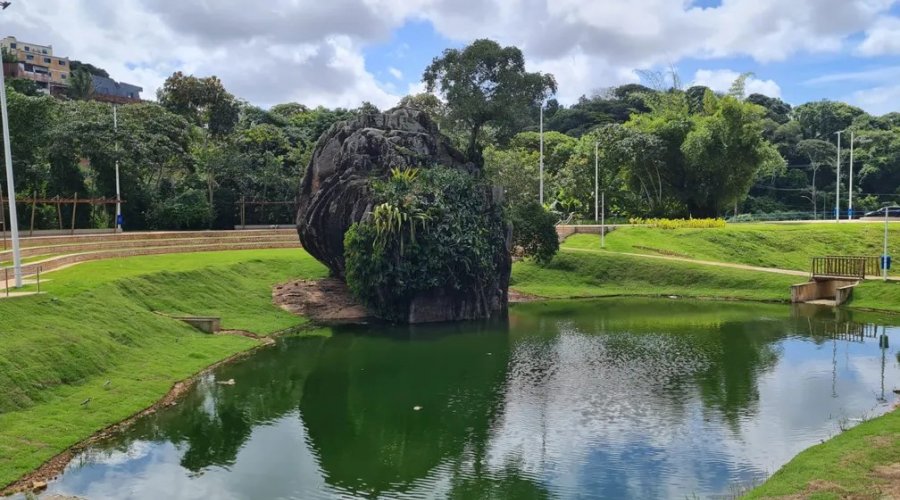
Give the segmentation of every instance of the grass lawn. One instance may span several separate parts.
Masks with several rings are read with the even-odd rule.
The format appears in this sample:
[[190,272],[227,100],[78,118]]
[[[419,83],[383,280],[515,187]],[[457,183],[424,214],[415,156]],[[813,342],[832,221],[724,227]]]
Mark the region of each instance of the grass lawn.
[[[606,250],[619,252],[670,255],[706,260],[738,263],[756,266],[809,271],[811,257],[831,255],[852,255],[877,256],[882,254],[884,227],[883,223],[855,223],[833,224],[826,223],[786,224],[729,224],[721,228],[699,229],[678,229],[668,230],[645,227],[621,227],[606,236]],[[889,252],[895,256],[900,256],[900,223],[894,222],[889,225]],[[587,240],[573,241],[572,245],[590,244]],[[895,265],[892,275],[900,275]]]
[[0,300],[0,456],[0,485],[8,484],[56,454],[105,427],[126,418],[161,398],[177,380],[183,379],[217,361],[258,344],[244,337],[206,335],[157,312],[222,316],[223,327],[266,334],[301,324],[304,320],[276,308],[271,301],[271,285],[294,278],[324,276],[327,270],[300,249],[257,250],[145,256],[90,262],[44,275],[43,295]]
[[[547,267],[541,267],[531,262],[519,262],[514,265],[511,287],[523,293],[552,298],[595,297],[622,295],[645,296],[675,295],[693,297],[738,299],[783,302],[789,300],[789,286],[798,282],[798,278],[794,276],[721,268],[706,265],[650,259],[600,252],[594,253],[566,251],[571,246],[567,241],[562,250]],[[577,243],[584,238],[576,238]]]
[[751,499],[784,497],[801,498],[833,499],[844,498],[900,498],[900,409],[888,414],[861,424],[821,444],[803,451],[767,480],[764,484],[750,492],[745,498]]

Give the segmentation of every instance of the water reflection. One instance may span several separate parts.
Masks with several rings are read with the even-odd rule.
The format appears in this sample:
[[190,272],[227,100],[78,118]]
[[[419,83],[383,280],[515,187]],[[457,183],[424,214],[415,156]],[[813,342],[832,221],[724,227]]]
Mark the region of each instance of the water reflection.
[[[94,447],[79,458],[49,491],[98,498],[310,498],[314,497],[465,498],[545,498],[549,497],[674,498],[727,494],[774,471],[802,449],[837,432],[839,423],[886,411],[896,398],[892,391],[900,381],[900,360],[880,340],[900,333],[878,316],[816,308],[678,301],[618,300],[535,304],[513,308],[508,322],[448,325],[432,327],[335,329],[330,338],[289,338],[241,363],[227,366],[201,381],[180,404],[140,421],[128,434]],[[216,383],[234,378],[235,386]]]

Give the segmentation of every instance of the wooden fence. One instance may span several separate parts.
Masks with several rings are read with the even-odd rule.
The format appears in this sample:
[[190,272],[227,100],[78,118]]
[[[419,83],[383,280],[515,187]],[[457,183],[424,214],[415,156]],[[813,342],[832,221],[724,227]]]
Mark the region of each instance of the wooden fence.
[[878,257],[848,256],[827,256],[825,257],[814,257],[812,261],[812,273],[813,277],[835,277],[864,279],[868,275],[878,275],[880,271],[880,262]]

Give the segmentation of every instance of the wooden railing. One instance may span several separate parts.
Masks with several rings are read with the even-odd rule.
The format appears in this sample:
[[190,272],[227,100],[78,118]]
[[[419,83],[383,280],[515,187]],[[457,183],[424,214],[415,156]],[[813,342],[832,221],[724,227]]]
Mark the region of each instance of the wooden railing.
[[868,275],[875,275],[879,274],[880,261],[878,257],[846,256],[827,256],[825,257],[814,257],[812,261],[812,273],[813,277],[839,277],[863,279]]

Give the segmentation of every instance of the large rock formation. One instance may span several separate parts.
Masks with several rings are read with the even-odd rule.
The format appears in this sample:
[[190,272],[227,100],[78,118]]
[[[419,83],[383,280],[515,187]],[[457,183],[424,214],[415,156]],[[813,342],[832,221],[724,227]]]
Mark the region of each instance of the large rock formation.
[[[345,271],[343,240],[345,233],[353,223],[361,221],[373,206],[370,184],[373,179],[386,178],[394,167],[428,168],[437,165],[458,168],[476,176],[478,168],[466,160],[438,130],[437,125],[423,112],[408,108],[396,108],[383,113],[363,115],[334,125],[319,138],[301,185],[297,223],[301,243],[308,252],[328,267],[335,276],[343,278]],[[500,278],[486,290],[471,290],[457,291],[436,289],[415,299],[410,306],[409,322],[439,321],[488,317],[506,309],[510,265],[508,248],[497,248],[498,259],[501,263]]]

